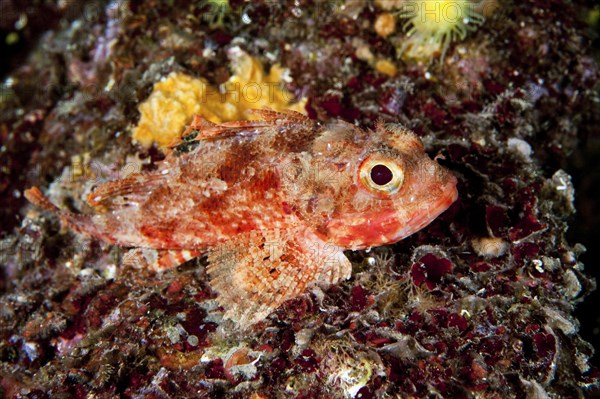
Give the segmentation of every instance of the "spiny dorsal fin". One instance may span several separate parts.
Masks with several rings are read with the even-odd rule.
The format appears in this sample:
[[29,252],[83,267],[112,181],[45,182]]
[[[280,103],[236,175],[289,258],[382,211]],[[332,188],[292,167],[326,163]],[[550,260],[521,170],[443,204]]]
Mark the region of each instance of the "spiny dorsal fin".
[[127,198],[127,201],[140,202],[148,197],[156,187],[165,183],[169,176],[162,171],[149,173],[137,173],[122,179],[107,182],[99,185],[87,196],[87,202],[89,206],[96,207],[105,206],[110,208],[117,205],[117,198]]
[[314,125],[316,122],[312,120],[307,116],[303,114],[296,111],[291,110],[287,110],[279,112],[268,108],[262,109],[257,109],[246,111],[251,115],[255,115],[261,118],[265,121],[276,124],[293,124]]
[[263,120],[252,120],[230,121],[217,124],[210,121],[200,115],[194,115],[192,121],[186,128],[182,135],[167,147],[173,149],[184,142],[186,137],[195,132],[196,134],[192,141],[198,141],[222,138],[235,136],[242,131],[247,130],[258,130],[277,126],[286,125],[302,124],[303,126],[310,127],[316,123],[305,115],[295,111],[288,110],[281,112],[266,108],[264,109],[257,109],[246,111],[251,116],[257,116]]

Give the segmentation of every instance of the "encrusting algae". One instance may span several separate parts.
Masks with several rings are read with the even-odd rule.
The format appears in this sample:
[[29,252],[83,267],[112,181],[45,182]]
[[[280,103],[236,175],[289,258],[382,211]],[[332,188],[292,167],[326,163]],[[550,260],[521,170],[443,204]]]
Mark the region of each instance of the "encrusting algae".
[[286,78],[286,70],[278,65],[273,65],[267,75],[261,62],[260,62],[237,47],[230,50],[233,75],[218,88],[209,85],[205,79],[195,77],[179,72],[173,72],[155,84],[152,93],[139,107],[141,117],[138,125],[134,128],[132,138],[145,147],[150,147],[154,142],[160,147],[167,147],[179,138],[184,127],[189,124],[194,115],[199,115],[214,123],[219,123],[253,118],[246,115],[246,110],[268,108],[278,111],[289,110],[304,112],[306,101],[305,97],[295,102],[293,94],[286,90],[283,85]]

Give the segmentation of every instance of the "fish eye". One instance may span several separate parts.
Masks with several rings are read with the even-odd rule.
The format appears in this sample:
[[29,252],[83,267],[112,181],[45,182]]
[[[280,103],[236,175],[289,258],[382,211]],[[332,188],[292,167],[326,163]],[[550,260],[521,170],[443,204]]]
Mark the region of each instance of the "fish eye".
[[384,186],[393,180],[393,173],[388,167],[383,164],[377,164],[371,168],[370,175],[371,180],[377,185]]
[[367,159],[361,164],[359,173],[362,184],[368,189],[374,192],[388,194],[392,194],[399,190],[404,180],[404,175],[402,165],[396,160],[377,157]]

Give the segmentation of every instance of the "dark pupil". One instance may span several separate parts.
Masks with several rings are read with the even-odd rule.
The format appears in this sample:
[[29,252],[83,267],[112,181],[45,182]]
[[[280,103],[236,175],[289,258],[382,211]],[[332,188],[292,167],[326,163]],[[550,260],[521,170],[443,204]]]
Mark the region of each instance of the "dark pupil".
[[375,184],[383,186],[389,183],[393,178],[393,173],[389,168],[381,164],[379,164],[374,166],[371,170],[370,175],[372,180]]

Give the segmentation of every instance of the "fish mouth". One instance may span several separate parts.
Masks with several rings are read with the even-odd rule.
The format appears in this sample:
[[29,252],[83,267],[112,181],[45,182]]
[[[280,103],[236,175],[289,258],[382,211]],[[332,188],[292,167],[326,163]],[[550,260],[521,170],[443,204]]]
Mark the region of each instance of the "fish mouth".
[[[358,250],[397,242],[417,232],[429,224],[452,205],[458,197],[458,192],[456,186],[457,179],[450,174],[442,184],[441,194],[432,200],[428,201],[407,221],[398,219],[397,215],[398,209],[388,209],[384,212],[380,212],[375,215],[365,216],[361,214],[352,214],[350,218],[331,220],[327,226],[329,237],[336,237],[332,242],[341,247],[354,250]],[[435,191],[440,192],[437,183]]]
[[444,186],[443,190],[443,195],[431,203],[411,218],[405,226],[397,232],[395,241],[401,240],[424,228],[436,219],[440,215],[448,209],[458,198],[458,191],[456,187],[457,179],[452,175],[450,179]]

